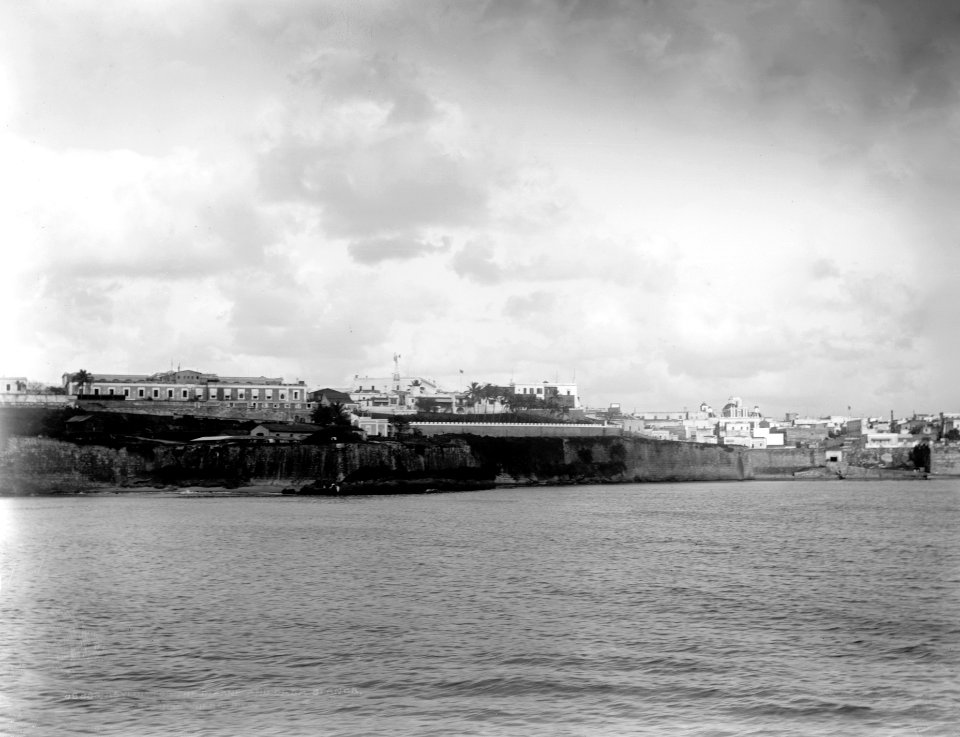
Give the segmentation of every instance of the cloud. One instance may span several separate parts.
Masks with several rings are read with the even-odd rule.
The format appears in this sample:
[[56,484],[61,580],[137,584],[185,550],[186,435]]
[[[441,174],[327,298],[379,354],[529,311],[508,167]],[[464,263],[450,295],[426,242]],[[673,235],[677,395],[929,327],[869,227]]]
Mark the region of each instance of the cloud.
[[502,281],[506,276],[505,269],[495,261],[493,247],[488,243],[474,241],[467,244],[458,250],[454,255],[452,261],[452,268],[457,275],[484,284],[496,284]]
[[[573,374],[596,403],[722,403],[731,392],[764,403],[886,403],[918,392],[916,403],[941,401],[958,355],[949,302],[958,268],[960,174],[955,163],[960,27],[951,3],[630,3],[623,0],[455,3],[194,3],[172,0],[160,6],[75,3],[11,4],[0,10],[0,97],[5,105],[0,133],[0,194],[6,206],[0,234],[16,253],[0,278],[10,302],[7,324],[26,363],[17,373],[60,363],[100,370],[152,370],[174,356],[219,373],[291,373],[334,385],[401,352],[426,374],[467,369],[480,381]],[[90,361],[90,331],[112,338]]]
[[283,103],[269,114],[269,127],[272,131],[258,159],[263,194],[276,201],[296,200],[317,207],[323,214],[324,227],[332,236],[369,238],[399,231],[408,232],[425,228],[474,225],[484,222],[498,166],[471,132],[457,104],[436,97],[420,86],[417,67],[372,53],[324,51],[293,74],[294,84]]
[[438,244],[434,244],[426,241],[401,238],[378,238],[351,242],[348,246],[348,251],[350,255],[356,262],[366,264],[375,264],[388,260],[407,260],[430,254],[446,252],[450,247],[449,238]]
[[509,297],[505,304],[503,312],[507,318],[524,319],[550,312],[556,304],[557,298],[554,294],[538,291],[528,295],[514,295]]
[[392,231],[475,224],[482,221],[486,211],[489,186],[484,164],[443,150],[416,131],[398,133],[373,142],[351,141],[334,149],[315,145],[293,142],[278,146],[265,153],[261,165],[267,196],[286,199],[294,197],[319,207],[323,211],[325,229],[333,236],[370,236]]
[[272,237],[272,229],[252,199],[242,168],[207,163],[184,151],[164,157],[145,156],[126,151],[104,152],[94,150],[55,152],[23,144],[11,153],[27,177],[9,172],[0,178],[19,176],[18,187],[10,180],[6,187],[32,247],[22,264],[44,273],[68,273],[75,278],[90,276],[134,277],[163,275],[172,279],[194,278],[260,263]]

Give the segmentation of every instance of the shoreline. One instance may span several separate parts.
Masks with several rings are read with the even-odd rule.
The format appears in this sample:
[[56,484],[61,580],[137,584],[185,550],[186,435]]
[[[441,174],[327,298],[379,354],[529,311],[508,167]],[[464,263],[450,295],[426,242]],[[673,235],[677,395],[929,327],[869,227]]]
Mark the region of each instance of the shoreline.
[[321,497],[330,498],[368,496],[419,495],[439,493],[455,493],[499,489],[518,489],[527,488],[639,484],[748,483],[755,481],[824,482],[911,481],[960,479],[959,475],[930,473],[925,479],[911,471],[895,469],[883,469],[883,474],[840,477],[833,475],[811,476],[766,475],[745,479],[718,478],[714,479],[612,480],[600,479],[580,481],[538,480],[498,483],[450,484],[438,479],[414,482],[395,481],[372,484],[344,485],[340,492],[314,490],[309,483],[300,487],[287,485],[258,483],[239,485],[165,485],[107,486],[43,491],[34,489],[28,492],[10,492],[0,489],[0,498],[99,496],[151,496],[172,498],[305,497]]

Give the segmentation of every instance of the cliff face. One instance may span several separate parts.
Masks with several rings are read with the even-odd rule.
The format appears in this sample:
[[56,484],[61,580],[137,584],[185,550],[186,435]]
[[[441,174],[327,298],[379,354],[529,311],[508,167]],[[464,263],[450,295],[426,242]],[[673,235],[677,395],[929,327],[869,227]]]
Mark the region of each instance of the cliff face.
[[98,446],[81,446],[69,443],[41,438],[15,438],[8,439],[0,453],[0,492],[18,494],[58,492],[78,492],[100,487],[121,487],[149,478],[150,470],[148,459],[124,449],[117,450]]
[[[792,449],[751,450],[633,438],[504,438],[464,436],[420,442],[386,442],[332,445],[164,445],[135,449],[114,449],[35,438],[9,438],[0,452],[0,493],[72,492],[90,489],[147,485],[181,485],[196,484],[239,486],[249,484],[299,487],[316,483],[343,483],[350,491],[373,491],[387,482],[420,482],[423,488],[469,488],[469,484],[543,484],[737,480],[802,476],[836,477],[839,470],[852,477],[886,477],[890,473],[910,473],[881,470],[873,462],[890,467],[891,459],[864,454],[860,467],[846,464],[841,470],[823,462],[823,451]],[[934,450],[933,472],[944,474],[960,474],[960,447]]]
[[252,446],[208,445],[156,446],[134,450],[81,445],[39,438],[10,438],[0,452],[0,492],[18,494],[49,492],[70,492],[115,487],[200,484],[238,486],[248,484],[291,486],[348,480],[359,483],[391,479],[446,478],[478,478],[481,472],[466,443],[423,444],[379,443],[311,446],[307,445],[270,445]]
[[300,486],[311,483],[344,482],[361,490],[366,486],[392,480],[432,480],[434,486],[448,482],[555,483],[738,479],[746,478],[742,452],[716,447],[614,438],[485,438],[470,436],[429,442],[388,442],[334,445],[210,445],[156,446],[135,452],[34,438],[11,438],[0,455],[0,483],[4,492],[73,491],[103,487],[200,484]]

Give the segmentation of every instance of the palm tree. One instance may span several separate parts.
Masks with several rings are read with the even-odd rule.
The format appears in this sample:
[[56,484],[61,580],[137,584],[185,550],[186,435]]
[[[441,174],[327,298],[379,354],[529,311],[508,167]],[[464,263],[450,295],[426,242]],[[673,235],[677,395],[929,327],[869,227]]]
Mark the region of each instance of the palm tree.
[[94,378],[91,374],[84,369],[81,369],[70,377],[71,381],[77,384],[79,391],[76,393],[79,395],[83,394],[83,388],[89,385],[93,382]]
[[350,426],[351,424],[349,412],[342,402],[333,402],[330,407],[333,414],[333,424],[340,426]]
[[319,404],[312,413],[311,418],[314,424],[320,425],[325,427],[330,426],[350,426],[350,421],[349,414],[345,406],[339,402],[334,402],[329,405]]
[[485,387],[474,380],[468,387],[465,393],[470,404],[470,406],[474,406],[484,399],[484,391]]

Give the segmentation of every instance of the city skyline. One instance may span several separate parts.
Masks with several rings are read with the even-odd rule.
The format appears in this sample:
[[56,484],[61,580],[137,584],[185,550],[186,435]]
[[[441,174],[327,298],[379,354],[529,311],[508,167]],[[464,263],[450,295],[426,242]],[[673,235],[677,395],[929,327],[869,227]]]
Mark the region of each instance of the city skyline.
[[171,1],[157,4],[61,3],[6,5],[0,13],[0,151],[9,164],[0,175],[6,210],[0,229],[5,246],[3,372],[54,384],[65,370],[160,371],[171,362],[225,375],[259,374],[302,379],[312,386],[345,386],[354,374],[389,375],[396,352],[406,368],[455,388],[462,369],[465,383],[573,379],[593,407],[617,402],[626,409],[671,409],[738,396],[769,414],[882,416],[956,410],[953,370],[960,358],[951,311],[960,271],[960,172],[954,154],[959,138],[960,21],[951,3],[643,3],[192,3]]

